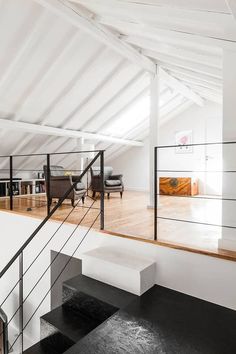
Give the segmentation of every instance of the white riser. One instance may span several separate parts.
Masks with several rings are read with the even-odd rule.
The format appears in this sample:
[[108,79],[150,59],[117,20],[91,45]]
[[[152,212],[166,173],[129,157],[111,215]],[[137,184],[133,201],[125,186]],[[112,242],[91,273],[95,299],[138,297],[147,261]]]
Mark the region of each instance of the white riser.
[[137,295],[141,295],[149,289],[155,284],[155,276],[156,266],[155,262],[134,256],[121,251],[114,251],[113,249],[101,247],[83,254],[82,259],[82,273],[87,276],[114,286]]

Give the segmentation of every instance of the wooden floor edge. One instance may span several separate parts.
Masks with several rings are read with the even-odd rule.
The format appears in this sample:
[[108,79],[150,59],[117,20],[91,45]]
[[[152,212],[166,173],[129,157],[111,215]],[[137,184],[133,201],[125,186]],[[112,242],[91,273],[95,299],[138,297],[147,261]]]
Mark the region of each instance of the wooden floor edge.
[[106,235],[114,236],[128,239],[142,242],[170,248],[184,251],[203,255],[226,260],[236,262],[236,252],[224,250],[219,249],[218,251],[199,249],[181,245],[172,243],[170,243],[163,241],[157,241],[134,236],[130,235],[127,235],[107,230],[100,230],[100,232]]

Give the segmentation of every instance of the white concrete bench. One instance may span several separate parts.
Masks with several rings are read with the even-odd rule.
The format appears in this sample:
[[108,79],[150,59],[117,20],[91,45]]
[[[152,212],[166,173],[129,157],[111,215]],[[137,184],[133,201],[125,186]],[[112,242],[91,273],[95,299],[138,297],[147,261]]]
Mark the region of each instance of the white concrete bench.
[[155,284],[155,278],[156,266],[155,262],[122,250],[117,250],[110,247],[99,247],[87,252],[82,255],[82,273],[87,276],[111,285],[137,295],[141,295],[149,289]]

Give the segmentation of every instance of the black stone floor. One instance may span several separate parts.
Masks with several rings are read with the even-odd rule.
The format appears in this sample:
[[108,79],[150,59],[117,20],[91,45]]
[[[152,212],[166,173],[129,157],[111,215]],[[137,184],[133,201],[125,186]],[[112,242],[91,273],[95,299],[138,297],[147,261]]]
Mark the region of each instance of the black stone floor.
[[160,354],[236,354],[236,312],[165,288],[155,285],[154,287],[123,309],[117,312],[111,317],[72,347],[65,354]]

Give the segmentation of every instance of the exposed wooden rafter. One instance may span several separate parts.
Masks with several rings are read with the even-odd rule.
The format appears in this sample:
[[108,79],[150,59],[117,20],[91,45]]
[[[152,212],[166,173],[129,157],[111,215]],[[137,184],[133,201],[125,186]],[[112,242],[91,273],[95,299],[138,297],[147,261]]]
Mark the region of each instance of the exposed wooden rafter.
[[0,128],[21,131],[38,134],[67,137],[74,138],[82,138],[95,140],[102,141],[108,141],[119,144],[123,145],[138,146],[143,146],[143,143],[139,141],[124,139],[105,135],[74,130],[57,128],[43,125],[28,123],[6,119],[0,119]]
[[51,11],[62,17],[78,28],[82,29],[105,44],[112,48],[121,55],[126,57],[131,60],[144,69],[153,74],[155,74],[156,70],[156,65],[149,59],[143,55],[142,55],[135,49],[129,45],[123,42],[119,38],[119,34],[117,35],[114,34],[109,30],[91,17],[87,16],[76,8],[74,8],[72,4],[68,4],[67,2],[59,0],[33,0],[35,1]]
[[[156,65],[153,61],[141,53],[136,49],[121,39],[119,34],[114,34],[108,29],[91,16],[90,16],[84,11],[80,11],[77,7],[73,7],[73,4],[65,1],[57,0],[34,0],[38,3],[62,17],[78,28],[82,29],[91,35],[104,43],[124,57],[128,58],[132,62],[154,75],[157,72]],[[187,86],[179,81],[171,77],[169,74],[165,73],[166,74],[161,76],[166,80],[168,85],[190,99],[197,104],[202,106],[204,104],[204,100],[197,94]]]
[[222,69],[212,67],[209,65],[197,63],[194,63],[184,58],[175,58],[175,57],[160,53],[150,50],[143,50],[142,53],[147,56],[152,58],[158,62],[166,63],[194,71],[195,72],[205,74],[214,77],[218,78],[222,78]]

